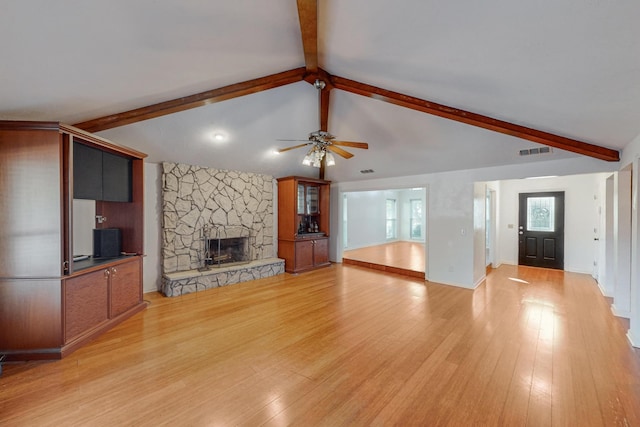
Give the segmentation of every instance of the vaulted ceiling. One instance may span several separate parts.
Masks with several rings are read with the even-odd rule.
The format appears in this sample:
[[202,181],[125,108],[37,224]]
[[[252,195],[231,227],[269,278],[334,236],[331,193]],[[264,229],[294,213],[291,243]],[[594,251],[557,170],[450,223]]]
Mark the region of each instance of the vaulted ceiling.
[[[335,181],[379,178],[588,156],[604,162],[616,159],[620,150],[640,133],[640,2],[629,0],[610,2],[571,0],[520,2],[501,0],[446,2],[411,0],[400,5],[380,0],[321,1],[295,0],[248,1],[156,0],[91,2],[64,0],[6,1],[0,16],[0,118],[14,120],[57,120],[77,125],[147,153],[151,162],[170,161],[283,176],[292,174],[317,176],[318,169],[301,165],[304,148],[275,155],[273,150],[292,144],[278,139],[306,139],[309,132],[319,129],[318,93],[311,83],[319,77],[329,84],[323,92],[322,125],[339,139],[369,142],[369,150],[349,149],[355,156],[326,169],[326,177]],[[550,145],[552,153],[535,156],[519,156],[519,150]],[[374,174],[361,175],[363,169],[374,169]]]

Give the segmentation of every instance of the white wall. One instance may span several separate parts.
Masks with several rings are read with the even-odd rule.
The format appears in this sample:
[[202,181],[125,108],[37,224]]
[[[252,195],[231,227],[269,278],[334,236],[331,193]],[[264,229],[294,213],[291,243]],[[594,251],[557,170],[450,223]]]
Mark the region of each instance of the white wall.
[[93,230],[95,227],[96,203],[94,200],[74,199],[72,203],[73,207],[73,255],[93,255]]
[[483,183],[474,183],[473,215],[473,234],[474,238],[473,261],[473,281],[474,287],[479,285],[486,276],[486,267],[487,263],[486,256],[486,197],[487,185]]
[[612,306],[613,311],[617,316],[630,318],[631,291],[631,249],[632,241],[631,237],[632,229],[632,205],[631,200],[632,190],[631,186],[632,182],[631,165],[614,175],[614,202],[613,206],[614,226],[614,241],[613,245],[614,253],[614,259],[615,279],[613,295],[614,300]]
[[473,183],[448,180],[432,182],[429,187],[429,227],[427,241],[427,250],[428,280],[462,287],[471,288],[475,287],[474,276],[474,218],[473,213],[474,187]]
[[400,196],[398,191],[392,190],[385,191],[370,191],[346,193],[347,205],[347,249],[353,249],[386,243],[386,199],[394,199],[400,204]]
[[640,240],[640,213],[638,210],[638,199],[640,196],[640,160],[640,133],[636,138],[627,145],[623,151],[621,158],[621,163],[626,167],[630,167],[632,172],[631,217],[631,254],[630,277],[630,310],[629,314],[630,322],[630,328],[627,335],[634,346],[640,347]]
[[144,178],[144,244],[145,256],[143,259],[143,293],[159,291],[161,284],[161,270],[162,208],[161,191],[162,185],[161,181],[162,167],[160,164],[150,163],[145,163]]
[[600,182],[606,178],[606,174],[590,174],[551,178],[524,180],[508,180],[500,182],[500,202],[499,206],[500,216],[498,223],[499,234],[498,247],[499,264],[503,263],[518,265],[518,193],[525,192],[550,191],[565,191],[565,233],[564,260],[565,270],[575,272],[592,274],[598,242],[594,241],[599,225],[598,211],[600,200]]
[[631,267],[630,300],[630,328],[627,335],[631,343],[636,347],[640,347],[640,264],[640,211],[638,208],[638,197],[640,197],[640,174],[637,172],[640,171],[640,160],[636,156],[633,162],[633,180],[632,185],[633,189],[632,202],[632,241],[631,256],[632,262]]
[[614,245],[615,240],[614,235],[614,184],[615,174],[610,174],[601,182],[600,193],[600,210],[601,208],[600,221],[599,238],[598,271],[597,280],[602,293],[606,296],[613,297],[615,278]]

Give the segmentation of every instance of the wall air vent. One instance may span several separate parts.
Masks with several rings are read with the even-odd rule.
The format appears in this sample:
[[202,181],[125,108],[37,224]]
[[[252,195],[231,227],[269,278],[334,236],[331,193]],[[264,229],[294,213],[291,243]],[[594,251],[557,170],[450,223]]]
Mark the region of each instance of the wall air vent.
[[363,174],[375,173],[374,172],[374,170],[372,169],[366,169],[359,171]]
[[543,147],[519,150],[519,155],[522,156],[541,154],[551,153],[552,151],[550,147],[545,146]]

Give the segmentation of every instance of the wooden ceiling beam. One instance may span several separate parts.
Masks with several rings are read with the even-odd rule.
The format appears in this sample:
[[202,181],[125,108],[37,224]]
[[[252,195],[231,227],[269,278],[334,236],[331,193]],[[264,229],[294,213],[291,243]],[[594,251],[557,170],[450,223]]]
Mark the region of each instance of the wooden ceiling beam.
[[331,88],[327,86],[319,92],[319,103],[320,125],[320,130],[328,132],[329,108],[330,96],[330,92]]
[[316,73],[318,69],[318,7],[317,0],[297,0],[298,15],[301,32],[306,67],[307,73]]
[[159,103],[78,123],[74,126],[89,132],[96,132],[142,121],[210,104],[283,86],[303,80],[307,73],[304,67],[298,68],[243,82]]
[[504,121],[475,113],[436,103],[369,85],[337,76],[330,76],[331,83],[335,88],[356,94],[387,102],[404,107],[474,126],[505,134],[560,149],[607,161],[620,161],[619,151],[581,141],[560,136]]

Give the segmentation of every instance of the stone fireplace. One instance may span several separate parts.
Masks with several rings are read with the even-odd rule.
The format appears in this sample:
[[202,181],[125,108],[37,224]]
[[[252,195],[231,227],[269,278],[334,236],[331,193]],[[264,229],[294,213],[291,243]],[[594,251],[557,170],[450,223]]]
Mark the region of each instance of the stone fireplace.
[[284,260],[274,257],[274,191],[273,176],[215,169],[167,162],[163,164],[162,187],[163,204],[162,281],[162,292],[167,296],[175,296],[183,294],[284,273]]
[[252,259],[251,252],[251,230],[245,227],[239,226],[215,226],[211,227],[205,226],[203,230],[203,265],[200,270],[211,268],[249,263]]

